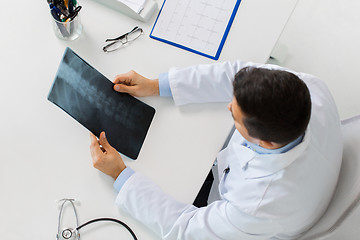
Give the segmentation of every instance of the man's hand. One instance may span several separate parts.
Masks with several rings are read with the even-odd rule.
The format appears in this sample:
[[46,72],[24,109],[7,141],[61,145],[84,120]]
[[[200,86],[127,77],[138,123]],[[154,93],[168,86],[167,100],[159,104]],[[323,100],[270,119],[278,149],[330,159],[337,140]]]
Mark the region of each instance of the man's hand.
[[90,149],[94,167],[104,173],[112,177],[116,180],[119,175],[126,167],[120,155],[108,142],[105,135],[105,132],[101,132],[99,140],[97,140],[96,136],[90,133],[90,137],[91,141]]
[[142,76],[134,71],[130,71],[130,72],[123,74],[117,75],[114,80],[114,90],[118,92],[129,93],[129,94],[137,97],[154,96],[158,96],[159,94],[159,83],[158,79],[154,80],[151,80]]

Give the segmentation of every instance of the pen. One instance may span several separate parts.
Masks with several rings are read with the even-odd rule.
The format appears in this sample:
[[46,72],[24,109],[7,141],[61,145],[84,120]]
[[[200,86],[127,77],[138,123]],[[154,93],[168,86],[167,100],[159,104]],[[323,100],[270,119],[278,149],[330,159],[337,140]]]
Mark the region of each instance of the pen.
[[80,10],[81,10],[82,6],[77,6],[75,9],[73,14],[68,17],[72,20],[77,16],[77,15]]
[[66,22],[70,21],[70,18],[65,16],[66,15],[61,14],[60,16],[61,22]]
[[69,9],[69,0],[64,0],[64,4],[67,9]]
[[67,7],[65,5],[64,1],[57,1],[53,4],[61,11],[61,13],[68,17],[69,13],[69,11]]
[[49,5],[50,9],[53,9],[59,16],[61,13],[60,9],[58,9],[55,5],[54,6],[51,2]]
[[70,15],[71,17],[74,13],[74,5],[73,0],[70,0],[68,3],[68,7]]
[[60,18],[59,14],[57,12],[54,8],[50,8],[52,9],[50,10],[52,15],[55,20],[60,21],[61,21]]

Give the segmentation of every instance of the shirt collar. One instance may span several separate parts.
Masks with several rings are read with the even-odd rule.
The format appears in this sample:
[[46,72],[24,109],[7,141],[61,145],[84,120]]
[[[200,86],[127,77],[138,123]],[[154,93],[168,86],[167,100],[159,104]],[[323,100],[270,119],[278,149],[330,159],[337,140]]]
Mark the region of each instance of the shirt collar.
[[252,150],[259,154],[277,154],[284,153],[295,147],[297,145],[302,141],[304,135],[302,135],[296,139],[288,144],[280,148],[276,149],[267,149],[260,146],[256,144],[250,142],[245,139],[244,142],[244,146],[248,147]]

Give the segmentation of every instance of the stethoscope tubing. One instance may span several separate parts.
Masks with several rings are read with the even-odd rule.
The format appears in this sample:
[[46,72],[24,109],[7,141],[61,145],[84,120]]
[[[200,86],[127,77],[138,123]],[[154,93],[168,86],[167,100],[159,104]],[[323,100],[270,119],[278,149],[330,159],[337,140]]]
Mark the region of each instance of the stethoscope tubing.
[[130,227],[123,222],[117,219],[109,218],[98,218],[89,221],[83,224],[76,228],[77,232],[78,231],[83,227],[92,223],[98,222],[101,221],[111,221],[119,224],[123,226],[129,231],[132,236],[134,240],[137,240],[137,238],[135,234]]

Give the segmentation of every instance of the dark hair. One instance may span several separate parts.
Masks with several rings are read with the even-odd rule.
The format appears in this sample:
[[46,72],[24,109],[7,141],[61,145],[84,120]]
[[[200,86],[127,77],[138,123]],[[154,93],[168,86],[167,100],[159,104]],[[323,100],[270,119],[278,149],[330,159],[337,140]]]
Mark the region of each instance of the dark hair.
[[285,144],[294,140],[303,134],[307,127],[311,113],[311,100],[309,91],[305,83],[297,76],[289,72],[280,70],[272,70],[261,68],[247,67],[242,69],[235,75],[234,86],[234,95],[239,106],[244,116],[243,122],[250,136],[256,138],[281,144]]

